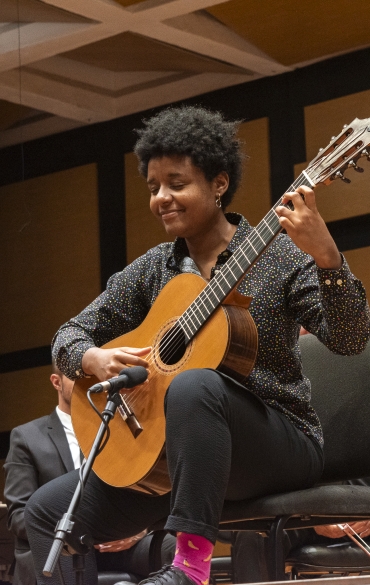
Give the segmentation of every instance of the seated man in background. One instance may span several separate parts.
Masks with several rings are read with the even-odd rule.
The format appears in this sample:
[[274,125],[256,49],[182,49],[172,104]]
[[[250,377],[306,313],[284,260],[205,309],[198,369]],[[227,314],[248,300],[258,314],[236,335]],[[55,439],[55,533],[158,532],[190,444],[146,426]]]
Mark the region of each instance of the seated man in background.
[[[14,585],[36,585],[36,579],[32,556],[27,537],[24,519],[24,508],[31,495],[41,486],[55,478],[81,466],[81,452],[73,430],[70,413],[73,382],[64,376],[53,363],[50,381],[58,393],[58,405],[51,414],[14,428],[11,433],[9,452],[4,466],[5,474],[5,486],[4,493],[8,509],[8,528],[15,536],[15,558],[11,570]],[[153,534],[147,535],[145,531],[136,537],[115,542],[97,545],[96,555],[92,552],[86,556],[86,578],[101,570],[111,570],[137,573],[141,579],[161,567],[150,567],[149,558],[149,549]],[[162,564],[166,562],[171,563],[175,548],[175,537],[166,534],[162,546]],[[61,563],[72,563],[71,557],[61,556]]]

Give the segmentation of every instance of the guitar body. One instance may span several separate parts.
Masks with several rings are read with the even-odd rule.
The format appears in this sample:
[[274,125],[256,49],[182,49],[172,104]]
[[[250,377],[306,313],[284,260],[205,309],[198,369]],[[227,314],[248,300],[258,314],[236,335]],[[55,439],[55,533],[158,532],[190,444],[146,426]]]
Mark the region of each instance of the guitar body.
[[[105,483],[120,487],[127,487],[154,495],[164,494],[171,489],[165,458],[165,429],[164,400],[167,389],[174,377],[183,371],[195,368],[214,368],[242,382],[246,379],[253,367],[257,353],[257,329],[248,309],[251,299],[242,295],[234,290],[208,319],[195,336],[181,351],[182,355],[176,354],[176,363],[166,363],[165,353],[158,350],[162,339],[207,284],[202,278],[193,274],[181,274],[169,282],[161,291],[146,318],[138,328],[113,340],[104,346],[105,348],[120,347],[154,347],[147,359],[150,363],[149,382],[130,390],[121,392],[132,405],[132,409],[143,430],[136,439],[118,411],[110,423],[111,436],[102,453],[95,460],[94,471]],[[74,386],[72,398],[72,422],[80,446],[85,456],[89,453],[101,422],[99,418],[92,410],[86,396],[87,389],[99,380],[93,377],[77,380]],[[101,412],[106,403],[106,394],[94,394],[94,403]]]

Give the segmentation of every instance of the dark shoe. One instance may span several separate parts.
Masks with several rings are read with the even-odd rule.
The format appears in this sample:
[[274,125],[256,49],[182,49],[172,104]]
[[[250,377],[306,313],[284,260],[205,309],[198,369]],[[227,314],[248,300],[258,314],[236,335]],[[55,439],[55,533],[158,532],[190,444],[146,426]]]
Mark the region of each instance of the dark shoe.
[[165,565],[161,570],[155,573],[150,574],[148,578],[140,582],[139,585],[147,584],[148,585],[196,585],[194,581],[188,577],[185,573],[176,567],[169,565]]

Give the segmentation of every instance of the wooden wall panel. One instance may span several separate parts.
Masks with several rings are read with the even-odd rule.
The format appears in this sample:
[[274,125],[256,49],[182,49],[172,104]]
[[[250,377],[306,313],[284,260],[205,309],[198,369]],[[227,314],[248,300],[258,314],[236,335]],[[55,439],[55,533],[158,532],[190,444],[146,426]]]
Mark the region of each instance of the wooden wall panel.
[[73,168],[0,188],[0,213],[2,227],[0,237],[0,253],[1,257],[0,280],[6,287],[2,286],[2,325],[0,335],[0,352],[5,353],[49,344],[53,335],[60,324],[78,312],[100,292],[99,227],[96,168],[94,164]]
[[252,225],[257,225],[271,207],[270,178],[269,139],[269,125],[268,118],[262,118],[241,124],[238,137],[244,142],[243,151],[249,158],[245,160],[243,171],[243,176],[241,184],[235,195],[234,199],[229,209],[243,214]]
[[0,374],[1,402],[0,432],[7,431],[18,425],[25,423],[31,420],[50,413],[57,404],[57,392],[52,385],[49,379],[51,372],[51,365],[42,367],[29,369],[13,372]]
[[[329,142],[331,137],[340,133],[344,124],[349,124],[355,117],[363,119],[370,117],[370,90],[305,107],[306,148],[308,161],[312,160],[316,155],[320,147],[325,147]],[[362,174],[351,171],[346,171],[346,176],[353,181],[348,185],[337,179],[328,189],[321,185],[316,189],[320,200],[320,210],[326,222],[370,213],[370,193],[369,182],[370,164],[365,158],[358,164],[366,170]]]
[[165,241],[170,241],[162,225],[152,214],[149,207],[150,195],[145,179],[139,174],[137,158],[132,152],[125,155],[125,181],[126,203],[126,226],[127,248],[127,263],[131,262],[151,248]]
[[370,247],[366,247],[345,251],[344,254],[354,275],[361,280],[364,285],[367,292],[367,297],[370,303]]

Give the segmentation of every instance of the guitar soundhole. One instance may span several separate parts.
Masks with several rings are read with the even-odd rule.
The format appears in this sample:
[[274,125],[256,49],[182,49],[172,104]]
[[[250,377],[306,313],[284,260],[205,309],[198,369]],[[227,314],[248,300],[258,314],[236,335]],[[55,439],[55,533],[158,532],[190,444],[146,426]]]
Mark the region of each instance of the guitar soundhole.
[[160,357],[163,363],[167,365],[172,365],[178,362],[183,356],[186,350],[185,337],[183,330],[177,325],[168,330],[160,341],[159,350]]

